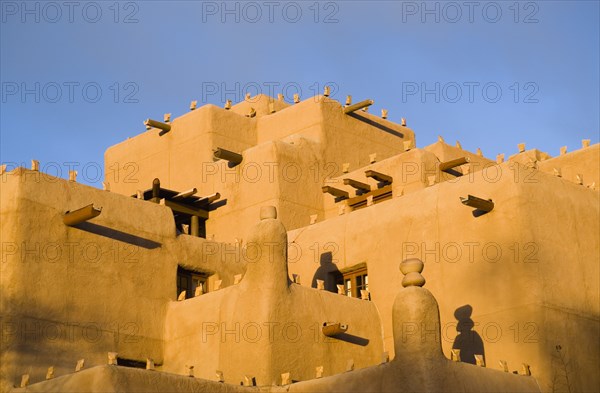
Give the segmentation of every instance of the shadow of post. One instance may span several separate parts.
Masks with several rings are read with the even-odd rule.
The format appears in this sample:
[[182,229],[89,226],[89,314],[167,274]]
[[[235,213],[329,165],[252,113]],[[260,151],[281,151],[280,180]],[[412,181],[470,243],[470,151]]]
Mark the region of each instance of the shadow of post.
[[469,305],[464,305],[455,310],[454,315],[458,322],[456,327],[458,334],[455,339],[452,348],[460,350],[460,360],[465,363],[476,364],[475,355],[482,355],[485,362],[484,344],[481,337],[477,332],[473,330],[474,322],[471,318],[473,307]]
[[320,265],[314,274],[312,279],[311,286],[313,288],[317,288],[317,280],[323,280],[324,284],[325,290],[337,293],[337,288],[336,284],[338,280],[342,277],[342,273],[338,269],[337,265],[332,262],[333,258],[332,252],[325,252],[320,255]]

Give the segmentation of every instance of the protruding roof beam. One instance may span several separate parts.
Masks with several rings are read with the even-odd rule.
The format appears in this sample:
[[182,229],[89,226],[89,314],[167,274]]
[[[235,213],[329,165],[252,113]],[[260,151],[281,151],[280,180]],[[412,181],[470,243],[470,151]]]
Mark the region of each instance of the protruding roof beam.
[[373,170],[367,170],[366,172],[365,170],[365,175],[370,178],[372,178],[381,183],[383,183],[383,185],[387,185],[392,184],[393,180],[391,176],[380,173]]
[[212,203],[217,200],[220,199],[221,196],[219,192],[215,193],[206,197],[208,201],[208,203]]
[[373,104],[375,102],[372,100],[368,99],[352,105],[347,106],[343,108],[343,112],[344,114],[348,114],[364,108],[366,108]]
[[336,197],[336,202],[339,201],[350,198],[349,197],[349,193],[345,191],[329,186],[323,186],[322,188],[322,192],[324,193],[328,193]]
[[490,212],[494,208],[494,204],[491,199],[487,200],[470,195],[465,198],[460,196],[460,199],[463,204],[485,212]]
[[213,149],[213,154],[216,159],[223,159],[227,161],[229,161],[232,166],[235,166],[241,163],[243,159],[243,157],[241,154],[237,153],[218,147],[219,148]]
[[212,203],[217,200],[221,197],[220,193],[217,192],[217,193],[212,194],[201,198],[196,201],[195,204],[199,204],[204,203],[208,204]]
[[174,199],[186,198],[192,196],[198,192],[197,188],[192,188],[192,189],[185,191],[179,193],[172,198]]
[[466,164],[470,162],[470,158],[466,157],[462,157],[448,161],[440,163],[439,168],[442,171],[447,171],[459,166]]
[[324,323],[322,329],[323,334],[328,337],[334,337],[334,336],[342,334],[346,332],[348,328],[348,325],[343,324],[339,323]]
[[158,134],[161,136],[170,131],[171,129],[171,125],[163,122],[158,121],[151,119],[147,119],[143,122],[148,129],[148,127],[157,128],[161,130],[162,131]]
[[73,226],[89,220],[98,216],[101,212],[101,208],[95,208],[93,204],[91,204],[84,207],[74,211],[69,211],[64,214],[63,219],[64,224],[69,226]]
[[368,184],[364,183],[348,178],[344,179],[343,180],[343,181],[345,185],[349,185],[354,188],[360,192],[365,193],[371,191],[371,186]]

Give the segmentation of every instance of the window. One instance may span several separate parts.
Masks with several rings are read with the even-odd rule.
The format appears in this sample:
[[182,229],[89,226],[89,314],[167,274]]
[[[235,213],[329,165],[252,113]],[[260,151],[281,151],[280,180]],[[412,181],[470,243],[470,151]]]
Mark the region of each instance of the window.
[[191,215],[176,214],[175,218],[176,228],[178,233],[189,234],[187,235],[197,236],[202,238],[206,238],[206,219],[200,218],[197,219],[197,232],[195,235],[194,230],[195,227],[192,223],[192,219]]
[[145,369],[146,367],[146,362],[144,361],[129,359],[118,357],[117,358],[117,365],[120,366],[134,368],[140,368]]
[[185,269],[180,266],[179,265],[177,273],[177,290],[176,297],[178,297],[181,292],[186,291],[186,299],[192,298],[195,296],[196,288],[201,287],[203,293],[207,292],[207,286],[206,282],[208,277],[206,274],[190,270]]
[[343,284],[346,296],[358,298],[361,298],[361,290],[369,290],[368,281],[368,274],[366,264],[361,264],[354,267],[342,271],[341,283],[340,281],[339,284]]

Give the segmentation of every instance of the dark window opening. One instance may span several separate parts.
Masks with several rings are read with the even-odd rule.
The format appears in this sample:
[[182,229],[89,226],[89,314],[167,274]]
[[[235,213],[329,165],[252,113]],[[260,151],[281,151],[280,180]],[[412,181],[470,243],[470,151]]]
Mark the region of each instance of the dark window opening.
[[206,238],[206,222],[209,212],[225,204],[225,200],[215,203],[214,202],[220,199],[220,194],[216,193],[208,196],[196,196],[197,189],[195,188],[181,192],[164,188],[161,187],[160,180],[157,178],[152,181],[152,188],[142,191],[138,191],[133,197],[155,203],[159,203],[163,204],[171,209],[173,213],[178,234],[186,234],[198,237]]
[[199,217],[198,220],[198,229],[197,236],[194,232],[194,227],[192,224],[192,216],[179,214],[175,216],[176,227],[179,234],[180,233],[206,238],[206,219]]
[[345,295],[349,297],[361,298],[361,290],[369,290],[368,273],[366,267],[362,267],[357,269],[353,269],[342,273],[341,277],[338,278],[338,284],[344,286]]
[[186,299],[195,297],[196,291],[199,287],[203,294],[208,291],[208,287],[207,283],[208,275],[204,273],[194,271],[185,269],[178,265],[177,276],[177,289],[176,298],[184,291],[186,291]]
[[134,368],[138,368],[145,369],[146,367],[146,362],[142,361],[117,357],[117,365],[120,366]]

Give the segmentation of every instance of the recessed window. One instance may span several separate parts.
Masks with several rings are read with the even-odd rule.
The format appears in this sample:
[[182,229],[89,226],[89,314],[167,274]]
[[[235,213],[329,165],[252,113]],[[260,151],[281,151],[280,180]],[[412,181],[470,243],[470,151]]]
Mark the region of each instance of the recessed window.
[[145,369],[146,367],[146,363],[147,362],[138,360],[122,358],[121,357],[117,357],[117,364],[118,366],[134,368],[140,368]]
[[338,282],[338,284],[343,284],[346,296],[358,298],[361,298],[361,290],[369,290],[368,274],[366,266],[362,266],[357,268],[351,268],[347,271],[342,273],[341,282]]
[[177,290],[176,297],[178,297],[181,292],[186,291],[186,299],[193,298],[195,295],[197,287],[202,287],[202,293],[206,293],[208,289],[207,284],[208,275],[203,273],[190,270],[183,268],[179,265],[177,272]]

